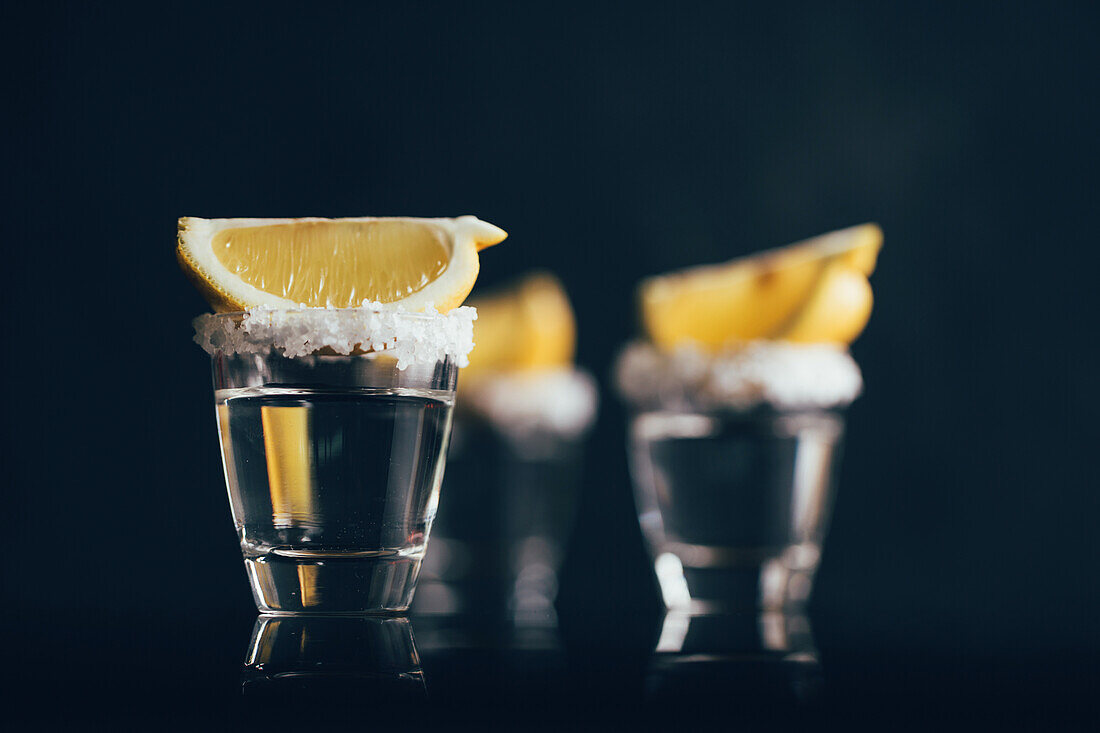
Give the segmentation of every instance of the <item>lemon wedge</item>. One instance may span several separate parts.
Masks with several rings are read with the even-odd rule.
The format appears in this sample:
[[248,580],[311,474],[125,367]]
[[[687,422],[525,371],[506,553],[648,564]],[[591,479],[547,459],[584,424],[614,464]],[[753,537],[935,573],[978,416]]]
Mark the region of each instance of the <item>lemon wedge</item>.
[[302,304],[313,307],[354,307],[366,301],[399,304],[414,312],[432,306],[445,313],[461,304],[472,288],[479,272],[479,250],[502,241],[508,235],[502,230],[470,215],[451,219],[390,218],[212,219],[180,218],[177,257],[182,269],[217,312],[241,311],[256,306],[292,307]]
[[576,335],[575,318],[567,295],[559,280],[548,273],[535,271],[512,285],[494,293],[472,298],[468,304],[477,307],[478,317],[474,324],[474,348],[470,355],[470,366],[464,370],[464,379],[486,372],[525,371],[569,365],[573,362]]
[[871,312],[872,296],[867,278],[875,268],[883,234],[877,224],[863,224],[725,263],[692,268],[647,279],[640,284],[639,295],[643,325],[652,342],[665,349],[689,340],[714,351],[736,340],[777,339],[800,342],[821,342],[850,343],[863,331]]
[[849,344],[863,331],[869,319],[873,303],[872,291],[865,273],[841,261],[829,263],[801,309],[774,335],[776,339],[794,342],[811,343],[827,342]]

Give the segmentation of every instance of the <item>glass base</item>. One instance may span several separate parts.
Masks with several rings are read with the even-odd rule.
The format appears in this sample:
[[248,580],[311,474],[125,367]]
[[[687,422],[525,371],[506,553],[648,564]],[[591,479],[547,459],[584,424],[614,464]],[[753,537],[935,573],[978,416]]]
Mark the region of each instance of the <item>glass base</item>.
[[406,611],[411,602],[421,564],[421,557],[351,558],[300,559],[269,554],[264,556],[244,559],[257,608],[265,614],[385,614]]
[[816,564],[811,567],[792,567],[779,558],[766,559],[760,562],[729,567],[686,567],[676,555],[666,552],[656,558],[655,569],[665,604],[669,609],[699,613],[765,610],[796,610],[804,607],[810,596]]

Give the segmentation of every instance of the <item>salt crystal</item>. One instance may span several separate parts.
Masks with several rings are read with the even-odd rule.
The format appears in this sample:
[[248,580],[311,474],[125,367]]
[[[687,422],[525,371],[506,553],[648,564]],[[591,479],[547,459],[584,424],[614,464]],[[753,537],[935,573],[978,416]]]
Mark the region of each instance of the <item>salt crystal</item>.
[[459,368],[468,365],[468,355],[473,347],[473,321],[476,317],[476,309],[465,305],[442,315],[432,306],[422,313],[406,312],[399,306],[364,301],[363,307],[342,309],[309,307],[283,308],[257,307],[239,314],[205,314],[194,319],[195,341],[210,354],[220,351],[227,354],[262,353],[276,348],[289,358],[305,356],[327,348],[339,354],[351,354],[358,349],[388,352],[398,360],[398,369],[402,370],[415,363],[433,364],[449,356]]

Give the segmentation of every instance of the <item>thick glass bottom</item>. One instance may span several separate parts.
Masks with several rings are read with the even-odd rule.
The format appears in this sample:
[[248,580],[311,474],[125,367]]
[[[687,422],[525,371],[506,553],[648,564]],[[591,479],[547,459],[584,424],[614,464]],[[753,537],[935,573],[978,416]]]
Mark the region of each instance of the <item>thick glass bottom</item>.
[[809,598],[817,565],[816,561],[798,566],[793,565],[780,556],[728,565],[692,566],[670,551],[658,555],[655,561],[655,570],[666,606],[674,610],[711,613],[720,612],[772,610],[796,610],[804,607]]
[[256,604],[263,614],[381,614],[402,612],[409,609],[421,563],[420,556],[301,558],[287,557],[273,554],[244,559]]

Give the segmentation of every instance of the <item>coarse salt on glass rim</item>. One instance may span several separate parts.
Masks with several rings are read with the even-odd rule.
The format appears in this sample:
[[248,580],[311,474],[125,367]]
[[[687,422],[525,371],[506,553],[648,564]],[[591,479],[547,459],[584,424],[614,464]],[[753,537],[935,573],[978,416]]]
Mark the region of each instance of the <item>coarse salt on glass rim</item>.
[[590,428],[596,415],[598,395],[597,383],[588,372],[571,366],[562,366],[528,371],[498,372],[465,383],[460,387],[461,405],[485,417],[502,433],[514,435],[538,432],[551,434],[566,439],[579,437]]
[[431,364],[450,357],[458,367],[467,367],[469,354],[473,347],[473,322],[478,317],[475,307],[460,306],[443,315],[431,305],[422,312],[409,312],[400,306],[364,301],[361,307],[350,308],[318,307],[277,308],[260,306],[238,313],[203,314],[193,320],[195,342],[211,355],[219,351],[225,354],[264,353],[275,348],[289,358],[303,357],[326,349],[341,355],[383,352],[397,359],[397,368],[401,371],[414,364]]
[[662,351],[650,343],[636,342],[628,345],[618,357],[615,368],[616,384],[621,394],[637,407],[677,407],[747,410],[763,406],[784,410],[815,408],[823,409],[847,406],[860,395],[863,385],[860,369],[845,347],[826,343],[806,344],[778,341],[759,340],[732,344],[717,353],[709,353],[690,342],[669,351]]

